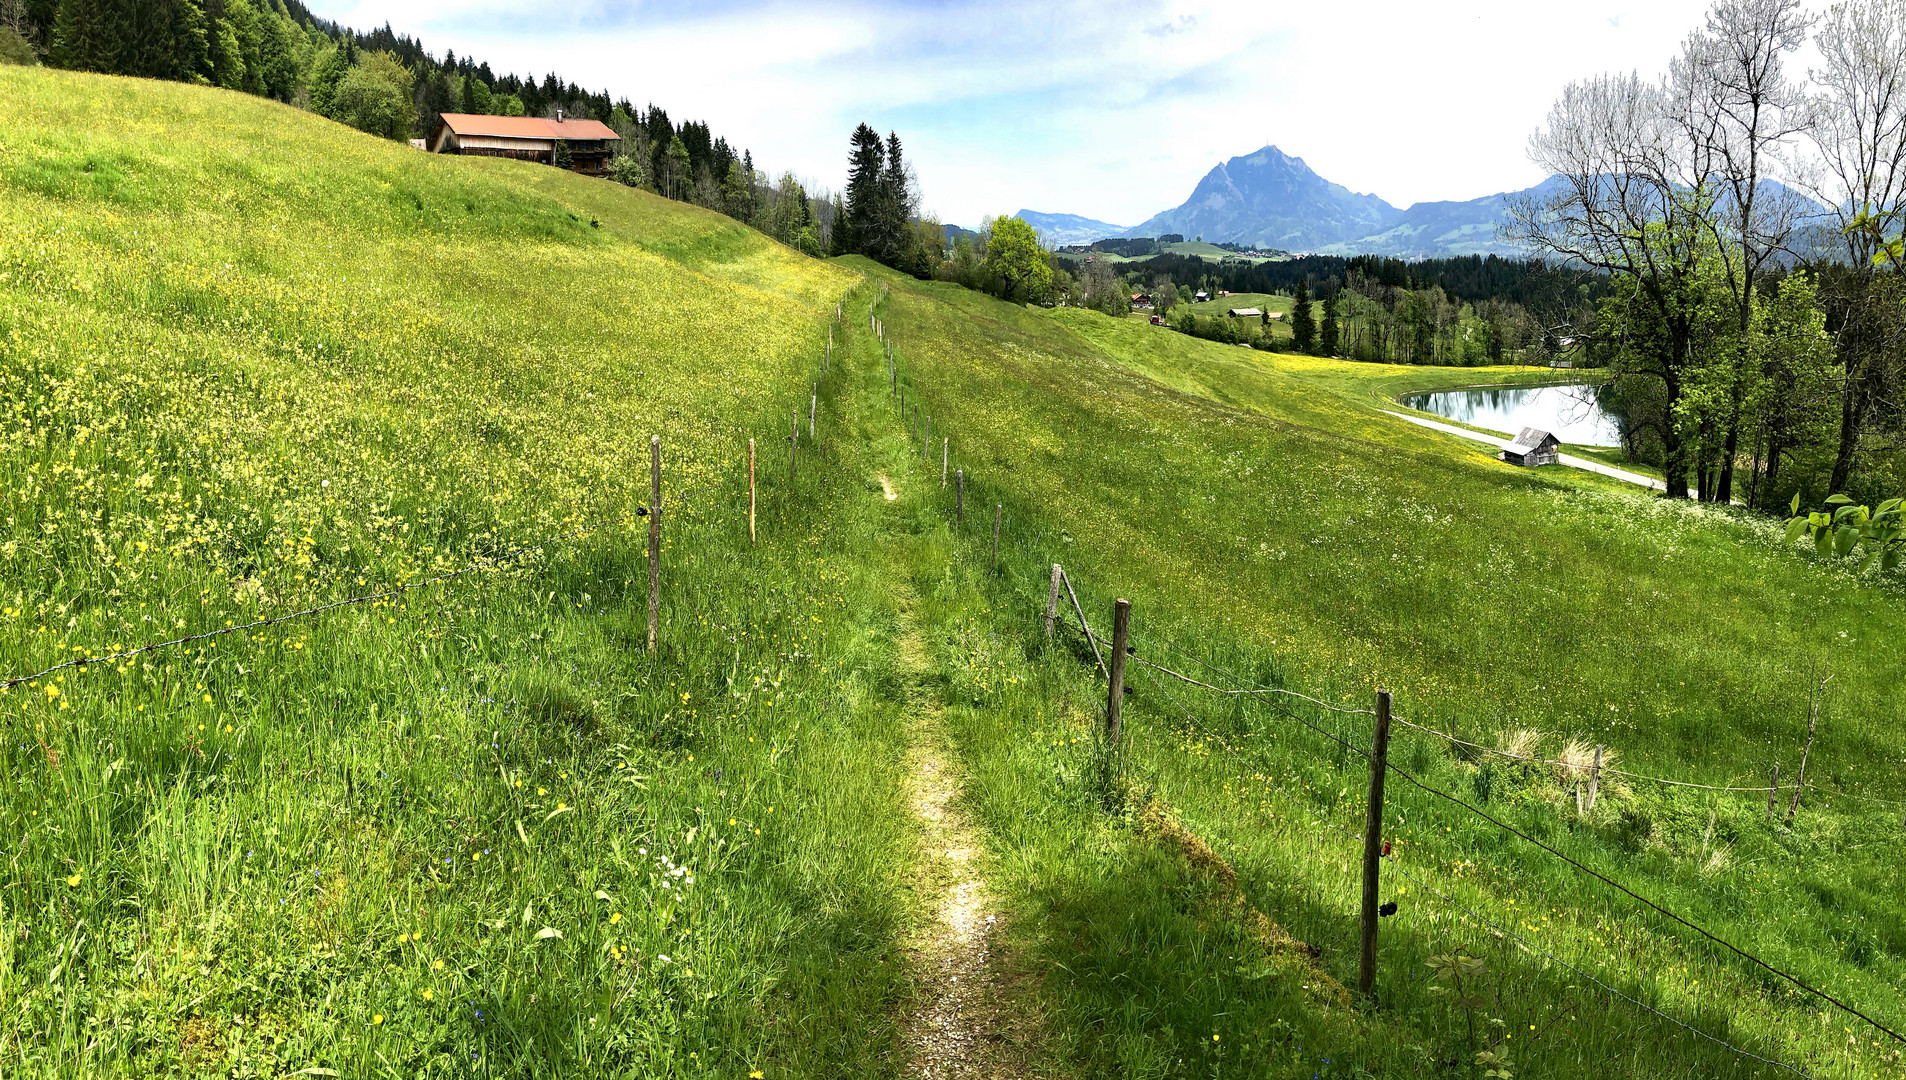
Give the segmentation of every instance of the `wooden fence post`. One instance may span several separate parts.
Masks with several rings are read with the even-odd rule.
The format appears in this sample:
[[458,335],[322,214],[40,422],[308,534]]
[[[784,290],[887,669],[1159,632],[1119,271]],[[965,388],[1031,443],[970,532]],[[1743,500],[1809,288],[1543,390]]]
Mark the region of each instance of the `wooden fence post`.
[[1804,774],[1815,733],[1826,682],[1830,676],[1823,678],[1816,676],[1817,681],[1811,689],[1808,731],[1801,761],[1795,775],[1795,786],[1787,812],[1787,819],[1790,824],[1796,813],[1804,787]]
[[1375,721],[1371,754],[1363,864],[1363,883],[1361,913],[1361,938],[1358,991],[1367,998],[1373,994],[1376,963],[1377,922],[1379,915],[1380,862],[1383,797],[1391,716],[1391,693],[1381,689],[1377,691]]
[[1054,633],[1060,592],[1061,578],[1063,573],[1061,564],[1052,564],[1051,582],[1048,605],[1045,617],[1045,633],[1049,642]]
[[996,574],[997,568],[1000,527],[1003,515],[1003,504],[996,504],[995,526],[993,536],[991,564],[990,570]]
[[796,453],[798,442],[798,407],[791,411],[790,462],[790,481],[792,482],[796,474]]
[[1767,815],[1769,819],[1774,818],[1778,793],[1778,785],[1779,767],[1776,763],[1771,770]]
[[1113,653],[1109,668],[1109,688],[1105,731],[1108,747],[1116,750],[1120,742],[1122,727],[1122,703],[1124,692],[1125,657],[1128,645],[1131,604],[1129,600],[1121,598],[1115,601],[1113,637]]
[[756,544],[756,519],[757,505],[756,482],[756,444],[754,439],[750,437],[748,445],[748,468],[749,498],[748,521],[751,545]]
[[810,419],[809,423],[810,431],[810,439],[812,440],[815,435],[815,421],[818,397],[818,384],[811,395],[810,404]]
[[963,525],[964,469],[956,471],[956,524]]
[[661,502],[661,459],[659,435],[651,435],[651,497],[649,509],[648,560],[649,582],[648,627],[648,652],[654,652],[657,646],[659,615],[659,557]]
[[947,482],[949,455],[949,440],[943,436],[942,482],[943,490],[946,486]]
[[923,426],[924,436],[922,440],[922,444],[923,464],[930,464],[930,438],[931,420],[930,415],[925,418]]
[[1599,744],[1595,748],[1593,766],[1590,774],[1587,807],[1589,813],[1593,812],[1598,792],[1599,773],[1601,769],[1603,753],[1603,746]]

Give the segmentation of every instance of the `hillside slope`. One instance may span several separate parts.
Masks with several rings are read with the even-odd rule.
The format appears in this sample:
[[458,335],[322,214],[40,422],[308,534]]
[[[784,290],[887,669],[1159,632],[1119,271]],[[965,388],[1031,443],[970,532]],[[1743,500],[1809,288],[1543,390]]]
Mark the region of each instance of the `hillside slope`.
[[[258,98],[173,84],[0,67],[0,464],[9,529],[0,550],[0,671],[10,676],[188,634],[219,635],[56,671],[0,693],[14,735],[0,764],[0,807],[12,854],[0,877],[0,1071],[12,1075],[614,1075],[877,1074],[899,1053],[894,1015],[909,977],[888,959],[908,917],[900,882],[913,842],[897,776],[902,737],[878,688],[887,662],[868,628],[891,614],[810,512],[828,475],[762,475],[759,548],[746,527],[748,437],[783,435],[822,358],[829,317],[859,276],[800,256],[721,216],[533,164],[428,156]],[[651,433],[663,440],[661,648],[648,652],[645,541]],[[379,598],[276,624],[254,622],[366,595]]]

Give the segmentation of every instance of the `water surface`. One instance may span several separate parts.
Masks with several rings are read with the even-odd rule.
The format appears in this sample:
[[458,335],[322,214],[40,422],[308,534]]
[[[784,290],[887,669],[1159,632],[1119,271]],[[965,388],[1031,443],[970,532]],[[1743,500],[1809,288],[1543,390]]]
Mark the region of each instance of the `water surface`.
[[1607,384],[1576,384],[1559,386],[1523,387],[1483,387],[1415,394],[1401,399],[1406,406],[1474,426],[1514,435],[1524,426],[1550,431],[1564,444],[1591,446],[1619,446],[1621,429],[1608,401],[1611,391]]

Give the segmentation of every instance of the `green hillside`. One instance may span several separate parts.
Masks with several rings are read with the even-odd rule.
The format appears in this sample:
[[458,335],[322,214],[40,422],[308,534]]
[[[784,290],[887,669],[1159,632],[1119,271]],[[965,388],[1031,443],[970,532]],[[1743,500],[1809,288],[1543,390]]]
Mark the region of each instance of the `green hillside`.
[[[423,155],[266,101],[200,88],[0,67],[0,464],[12,527],[0,555],[0,661],[14,675],[110,653],[9,688],[0,814],[18,839],[0,878],[0,1073],[28,1076],[1482,1076],[1486,1052],[1526,1077],[1782,1076],[1900,1076],[1888,1037],[1562,861],[1536,840],[1883,1020],[1905,1014],[1906,940],[1889,837],[1906,796],[1897,768],[1902,580],[1826,565],[1754,516],[1658,500],[1586,472],[1512,469],[1473,446],[1383,415],[1394,394],[1529,372],[1360,365],[1232,348],[1079,309],[1026,309],[852,259],[810,261],[719,215],[532,164]],[[1388,796],[1378,997],[1354,997],[1367,715],[1376,687],[1395,691],[1399,727]],[[1108,688],[1067,596],[1054,638],[1043,625],[1055,561],[1097,630],[1122,596],[1135,610],[1121,746],[1099,734]],[[649,436],[664,455],[658,648],[648,648]],[[1784,814],[1821,665],[1832,670],[1798,816]],[[1596,806],[1577,811],[1581,753],[1610,751]],[[1752,789],[1779,762],[1783,796],[1656,783]],[[251,623],[365,595],[377,598],[261,626]],[[125,646],[231,630],[141,654]],[[760,501],[750,537],[749,440]]]

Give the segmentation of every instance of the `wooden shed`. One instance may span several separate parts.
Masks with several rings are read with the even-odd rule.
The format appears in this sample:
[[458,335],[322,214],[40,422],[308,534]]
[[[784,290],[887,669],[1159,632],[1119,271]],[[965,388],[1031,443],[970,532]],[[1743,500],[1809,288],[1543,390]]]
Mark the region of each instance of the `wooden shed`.
[[1503,460],[1519,466],[1537,466],[1557,463],[1560,443],[1552,433],[1531,427],[1524,427],[1516,437],[1498,456]]
[[1264,314],[1262,309],[1253,307],[1227,309],[1226,316],[1236,318],[1251,318],[1263,320]]
[[609,126],[594,120],[552,119],[445,113],[441,115],[429,141],[430,152],[505,157],[553,165],[557,141],[566,143],[574,171],[602,176],[620,143],[620,137]]

